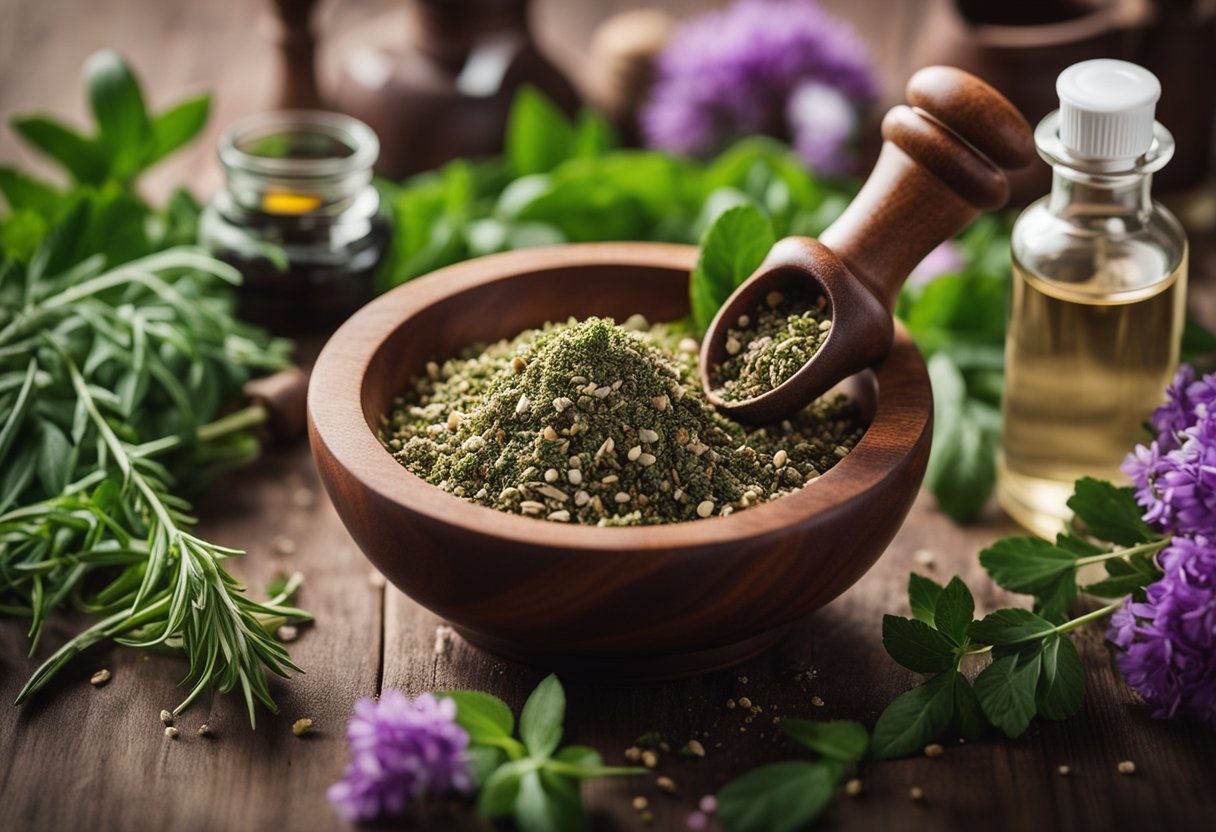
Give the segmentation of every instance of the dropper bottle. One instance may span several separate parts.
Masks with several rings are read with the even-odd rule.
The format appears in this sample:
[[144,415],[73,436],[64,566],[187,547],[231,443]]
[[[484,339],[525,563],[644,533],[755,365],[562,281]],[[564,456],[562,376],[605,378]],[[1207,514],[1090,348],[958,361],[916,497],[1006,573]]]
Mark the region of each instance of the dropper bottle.
[[1102,59],[1079,63],[1063,71],[1056,82],[1061,107],[1041,121],[1034,135],[1039,154],[1053,169],[1052,193],[1029,206],[1018,219],[1011,234],[1013,275],[1006,344],[1004,411],[997,494],[1001,506],[1021,524],[1041,536],[1054,537],[1070,514],[1066,504],[1076,479],[1087,475],[1121,482],[1120,462],[1145,437],[1144,425],[1177,367],[1185,310],[1187,239],[1177,219],[1150,195],[1152,174],[1169,162],[1175,147],[1170,133],[1153,119],[1161,89],[1157,77],[1142,67],[1122,61]]

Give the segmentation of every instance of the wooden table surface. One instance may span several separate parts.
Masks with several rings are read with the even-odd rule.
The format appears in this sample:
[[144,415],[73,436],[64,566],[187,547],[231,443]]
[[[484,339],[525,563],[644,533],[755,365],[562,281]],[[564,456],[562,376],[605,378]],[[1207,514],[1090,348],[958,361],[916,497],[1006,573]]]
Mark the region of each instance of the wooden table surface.
[[[250,731],[241,702],[228,696],[201,701],[180,718],[181,739],[166,740],[157,714],[179,700],[182,662],[108,647],[95,650],[70,665],[46,692],[25,708],[0,707],[0,827],[21,829],[311,830],[345,827],[323,798],[347,762],[343,728],[356,699],[393,686],[410,695],[441,688],[474,688],[499,695],[517,709],[545,671],[498,660],[455,639],[446,651],[436,651],[437,618],[381,582],[350,540],[320,487],[305,445],[270,450],[261,463],[224,481],[199,506],[206,537],[250,552],[232,568],[259,596],[275,572],[299,570],[308,578],[298,600],[319,620],[290,649],[307,674],[272,685],[280,715],[259,711],[257,731]],[[771,724],[774,715],[856,719],[871,725],[888,702],[920,680],[888,659],[880,644],[880,618],[884,612],[907,614],[904,586],[914,568],[942,580],[958,572],[977,590],[980,612],[1009,602],[983,577],[975,553],[996,538],[1016,530],[993,509],[977,526],[957,527],[923,493],[888,552],[854,589],[804,622],[777,648],[736,668],[681,682],[650,686],[570,685],[566,741],[594,745],[615,763],[637,735],[658,730],[676,747],[697,737],[709,753],[701,760],[664,755],[658,771],[677,782],[678,796],[661,794],[650,777],[587,783],[583,792],[596,829],[642,829],[630,799],[648,796],[658,829],[679,829],[698,799],[756,764],[778,759],[789,750]],[[841,829],[1199,829],[1216,818],[1216,736],[1195,723],[1155,721],[1118,679],[1098,629],[1079,634],[1089,695],[1080,714],[1062,723],[1037,723],[1023,738],[950,746],[943,756],[877,764],[864,773],[865,796],[836,801],[823,826]],[[110,44],[133,57],[159,105],[189,86],[216,87],[221,97],[209,138],[230,118],[258,107],[266,91],[258,82],[268,64],[242,0],[196,4],[126,0],[0,0],[0,116],[39,108],[79,115],[78,67],[91,49]],[[562,43],[558,55],[576,55],[595,19],[607,9],[641,3],[538,2],[541,33]],[[915,3],[888,15],[881,0],[854,0],[834,5],[867,31],[894,77],[899,75],[901,29]],[[0,621],[0,701],[10,701],[33,667],[20,621]],[[207,141],[152,178],[152,194],[183,178],[207,187],[215,178]],[[1196,253],[1195,311],[1212,323],[1213,246],[1207,242]],[[485,828],[467,808],[438,807],[425,817],[429,828]],[[382,2],[347,2],[325,8],[326,19],[363,18]],[[50,628],[38,658],[83,623],[64,618]],[[748,696],[765,713],[750,723],[726,701]],[[0,140],[0,159],[30,161],[6,134]],[[315,731],[304,739],[292,736],[291,723],[311,717]],[[87,679],[102,666],[114,673],[108,685],[93,689]],[[1116,774],[1116,764],[1128,758],[1138,765],[1133,777]],[[915,805],[906,796],[913,785],[922,787],[926,800]],[[215,734],[207,740],[194,732],[205,721]]]

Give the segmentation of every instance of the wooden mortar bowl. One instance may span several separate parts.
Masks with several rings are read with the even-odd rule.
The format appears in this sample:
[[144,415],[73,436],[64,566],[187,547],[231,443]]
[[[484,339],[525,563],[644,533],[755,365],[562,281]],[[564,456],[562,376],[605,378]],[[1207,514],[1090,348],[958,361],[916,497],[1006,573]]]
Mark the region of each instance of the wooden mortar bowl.
[[870,424],[858,446],[826,474],[794,494],[722,517],[652,527],[606,528],[562,524],[495,511],[444,492],[405,470],[377,440],[378,421],[429,360],[441,361],[473,342],[492,342],[549,321],[600,315],[622,320],[639,311],[653,321],[675,320],[689,313],[687,279],[698,252],[689,245],[606,243],[523,250],[463,262],[393,290],[357,312],[327,343],[312,373],[308,399],[310,441],[322,480],[344,524],[373,565],[411,598],[451,622],[468,641],[498,654],[544,666],[614,680],[670,678],[700,673],[742,661],[775,643],[793,622],[837,597],[870,569],[900,527],[921,484],[930,448],[932,397],[925,365],[907,332],[898,327],[886,361],[848,381]]

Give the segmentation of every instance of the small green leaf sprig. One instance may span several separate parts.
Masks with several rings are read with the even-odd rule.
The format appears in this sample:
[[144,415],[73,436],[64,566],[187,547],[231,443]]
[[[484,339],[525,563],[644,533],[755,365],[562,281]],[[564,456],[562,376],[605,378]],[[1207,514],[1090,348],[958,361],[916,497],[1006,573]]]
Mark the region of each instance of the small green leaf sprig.
[[793,832],[804,828],[822,813],[831,802],[842,779],[866,757],[870,739],[868,732],[860,723],[844,720],[817,722],[787,717],[779,723],[781,730],[794,741],[819,755],[815,760],[789,760],[761,766],[734,780],[717,793],[718,816],[729,832]]
[[588,828],[581,801],[580,781],[600,777],[647,774],[646,768],[605,766],[598,751],[586,746],[561,746],[566,705],[565,691],[555,674],[542,680],[525,702],[518,722],[518,736],[511,708],[499,698],[482,692],[466,690],[444,691],[435,695],[453,699],[457,706],[456,722],[469,734],[470,771],[479,789],[477,812],[489,819],[511,818],[521,832],[577,832]]
[[84,86],[93,124],[91,130],[79,130],[46,114],[19,115],[10,122],[12,129],[34,150],[61,168],[69,182],[66,188],[10,166],[0,166],[0,194],[8,205],[9,214],[0,219],[0,250],[27,262],[51,229],[83,202],[90,204],[89,224],[80,231],[90,252],[103,254],[111,266],[172,245],[194,243],[199,207],[187,191],[179,188],[172,194],[165,212],[155,213],[134,190],[139,176],[197,137],[207,121],[211,100],[207,93],[189,97],[156,114],[148,111],[140,84],[132,70],[116,52],[106,49],[91,55],[84,67]]
[[[890,656],[901,665],[919,673],[933,674],[929,680],[899,697],[884,711],[874,729],[872,753],[877,758],[894,758],[914,753],[931,741],[954,735],[973,740],[990,724],[1009,737],[1021,736],[1036,716],[1060,721],[1080,709],[1084,693],[1082,664],[1068,633],[1117,611],[1128,595],[1141,596],[1144,587],[1162,576],[1153,559],[1169,542],[1146,525],[1130,492],[1088,477],[1078,481],[1069,504],[1076,518],[1054,543],[1034,537],[1017,537],[999,541],[981,553],[979,562],[1003,589],[1032,596],[1034,609],[1005,608],[974,621],[974,602],[969,588],[956,576],[944,587],[920,575],[910,574],[908,591],[912,617],[883,616],[883,644]],[[1115,601],[1074,617],[1068,614],[1081,592]],[[992,661],[971,684],[961,671],[965,659],[991,653]],[[1078,587],[1078,570],[1097,563],[1105,567],[1106,578]]]
[[[952,737],[978,739],[991,725],[1010,738],[1021,735],[1036,716],[1058,721],[1078,712],[1084,696],[1083,667],[1068,633],[1107,616],[1123,605],[1126,597],[1143,598],[1144,588],[1162,577],[1153,557],[1170,543],[1145,524],[1130,491],[1090,477],[1078,481],[1069,504],[1076,517],[1053,543],[1032,536],[1003,539],[981,552],[980,561],[994,581],[1004,589],[1033,597],[1033,609],[1004,608],[976,620],[972,593],[957,575],[944,586],[918,574],[910,574],[908,588],[911,617],[883,616],[883,644],[890,656],[901,665],[930,678],[898,698],[885,709],[870,735],[859,723],[844,721],[816,723],[786,717],[779,725],[788,736],[818,754],[820,759],[784,761],[759,767],[726,785],[718,792],[718,814],[728,832],[793,832],[810,824],[831,802],[848,770],[866,761],[896,758],[921,752],[936,741]],[[1115,601],[1072,618],[1068,613],[1081,592]],[[965,661],[989,655],[992,660],[972,683],[963,672]],[[1079,586],[1078,570],[1098,564],[1105,568],[1105,578]]]

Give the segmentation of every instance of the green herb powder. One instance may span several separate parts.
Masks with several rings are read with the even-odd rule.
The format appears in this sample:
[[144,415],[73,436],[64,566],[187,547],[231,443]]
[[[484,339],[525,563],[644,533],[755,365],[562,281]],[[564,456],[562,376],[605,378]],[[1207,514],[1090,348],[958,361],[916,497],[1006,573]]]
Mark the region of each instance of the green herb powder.
[[735,327],[727,330],[726,350],[729,356],[713,373],[719,385],[717,392],[725,401],[740,401],[753,398],[776,388],[789,379],[812,358],[830,334],[832,323],[825,296],[819,295],[813,299],[799,295],[787,296],[774,291],[749,315],[740,315]]
[[724,514],[795,491],[831,467],[851,450],[864,432],[855,406],[844,396],[823,397],[791,420],[752,431],[720,415],[705,399],[698,383],[697,342],[673,325],[651,326],[638,315],[619,326],[600,318],[549,325],[488,346],[476,345],[440,365],[433,362],[383,421],[382,442],[409,471],[453,494],[504,511],[557,521],[601,525],[632,525],[676,522]]

